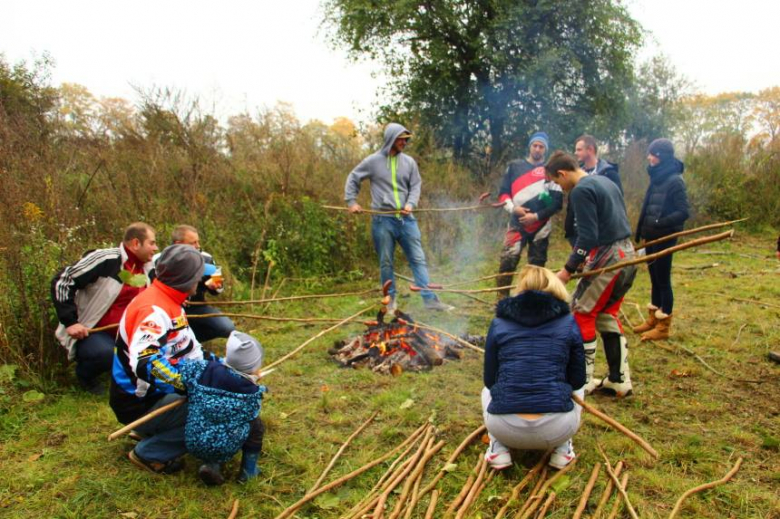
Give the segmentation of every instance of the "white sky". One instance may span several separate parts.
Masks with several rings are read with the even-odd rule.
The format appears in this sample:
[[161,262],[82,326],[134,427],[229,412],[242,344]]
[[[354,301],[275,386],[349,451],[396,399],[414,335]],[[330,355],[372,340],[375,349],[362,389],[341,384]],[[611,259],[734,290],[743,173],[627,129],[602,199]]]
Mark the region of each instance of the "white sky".
[[[85,85],[94,95],[137,100],[131,85],[175,87],[202,96],[221,117],[272,105],[278,100],[290,102],[301,120],[318,119],[330,124],[337,115],[365,122],[374,106],[375,92],[380,80],[371,75],[382,68],[377,64],[348,62],[344,52],[330,49],[324,32],[318,32],[321,15],[318,0],[224,0],[220,1],[183,0],[4,0],[0,9],[0,51],[11,64],[47,52],[55,59],[54,83],[69,82]],[[777,47],[776,24],[780,17],[780,2],[771,0],[627,0],[633,16],[653,35],[654,42],[645,54],[660,51],[668,55],[678,69],[708,94],[739,90],[755,91],[780,84],[780,69],[775,55]]]

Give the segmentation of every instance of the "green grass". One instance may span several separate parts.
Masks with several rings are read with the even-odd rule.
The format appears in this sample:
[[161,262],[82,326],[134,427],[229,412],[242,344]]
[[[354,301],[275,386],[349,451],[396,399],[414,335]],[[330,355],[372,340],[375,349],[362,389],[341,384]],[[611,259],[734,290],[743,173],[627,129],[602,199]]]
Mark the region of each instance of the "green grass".
[[[360,330],[360,325],[349,325],[318,340],[268,378],[270,390],[262,411],[268,428],[260,478],[244,487],[231,482],[220,488],[205,488],[196,477],[197,461],[188,457],[186,471],[167,477],[147,475],[124,458],[132,443],[124,438],[110,444],[105,437],[118,426],[105,400],[72,390],[47,395],[43,402],[21,402],[21,389],[6,381],[0,387],[0,517],[105,518],[227,517],[234,498],[241,499],[239,517],[273,517],[302,496],[349,434],[376,409],[380,416],[349,447],[326,481],[332,481],[387,451],[429,418],[447,444],[426,473],[426,480],[462,439],[480,424],[481,356],[468,350],[463,359],[420,374],[405,373],[396,378],[336,367],[326,353],[333,341]],[[667,517],[677,497],[690,487],[721,478],[741,455],[746,461],[730,483],[689,498],[679,518],[777,518],[779,511],[780,367],[765,360],[767,351],[780,348],[779,310],[731,301],[726,296],[780,303],[777,261],[772,257],[773,236],[738,236],[734,241],[676,255],[674,275],[676,302],[672,353],[628,334],[635,396],[621,401],[598,396],[588,400],[650,442],[662,457],[656,462],[628,439],[588,415],[574,442],[580,461],[563,486],[547,518],[570,517],[595,462],[602,461],[596,447],[601,444],[613,463],[623,459],[631,476],[628,492],[641,517]],[[418,297],[400,298],[401,307],[421,320],[455,332],[485,333],[491,317],[489,308],[454,295],[443,298],[459,307],[454,315],[440,316],[425,312]],[[298,517],[337,518],[363,497],[386,467],[385,463],[299,510]],[[517,453],[515,467],[493,478],[469,517],[492,517],[504,502],[509,491],[538,458],[538,452]],[[254,321],[239,325],[262,339],[269,362],[281,356],[326,326],[261,325]],[[352,297],[271,307],[269,314],[342,317],[373,301]],[[438,485],[443,494],[438,509],[442,513],[458,491],[485,447],[477,441],[457,459],[458,467]],[[432,269],[436,281],[467,279],[492,272],[496,260],[459,268],[447,265]],[[644,308],[649,294],[648,274],[642,269],[623,309],[635,325],[640,319],[633,302]],[[371,274],[361,281],[338,285],[321,284],[321,291],[347,291],[373,286]],[[566,255],[560,239],[551,251],[550,265],[561,265]],[[676,346],[684,345],[729,379],[715,374]],[[590,500],[593,507],[606,481],[602,475]],[[236,458],[225,469],[232,477],[238,469]],[[423,517],[427,498],[419,506],[413,517]],[[596,370],[604,368],[604,356],[598,351]],[[686,269],[714,263],[719,266],[703,270]],[[746,379],[767,381],[762,384],[746,383]],[[293,293],[293,283],[282,292]]]

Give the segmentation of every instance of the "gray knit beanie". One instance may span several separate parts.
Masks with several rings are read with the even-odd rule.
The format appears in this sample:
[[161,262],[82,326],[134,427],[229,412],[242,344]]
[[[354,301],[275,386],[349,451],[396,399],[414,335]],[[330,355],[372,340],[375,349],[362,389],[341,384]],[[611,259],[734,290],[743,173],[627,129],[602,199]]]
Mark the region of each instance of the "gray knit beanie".
[[259,370],[263,363],[264,355],[264,351],[262,345],[254,337],[242,332],[232,331],[227,341],[225,362],[232,368],[245,374],[252,374]]
[[164,249],[155,265],[156,277],[163,284],[180,291],[185,292],[192,288],[194,284],[202,278],[204,270],[204,258],[198,250],[189,245],[175,244]]
[[648,154],[652,155],[659,159],[662,162],[672,159],[674,156],[674,148],[673,144],[669,139],[659,138],[651,142],[648,148]]

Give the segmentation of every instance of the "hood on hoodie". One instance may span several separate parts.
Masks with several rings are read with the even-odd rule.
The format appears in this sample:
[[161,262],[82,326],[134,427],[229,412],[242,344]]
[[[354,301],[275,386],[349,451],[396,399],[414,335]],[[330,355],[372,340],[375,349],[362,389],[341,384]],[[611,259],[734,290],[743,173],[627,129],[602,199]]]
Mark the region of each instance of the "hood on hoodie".
[[397,123],[391,123],[386,126],[384,133],[384,144],[380,151],[383,155],[387,156],[395,141],[402,133],[406,132],[410,134],[412,133],[402,125]]
[[647,171],[650,177],[650,182],[653,184],[661,183],[671,176],[676,174],[681,176],[684,172],[684,163],[676,158],[672,158],[672,159],[664,161],[654,166],[647,165]]
[[568,303],[560,300],[548,293],[541,291],[529,290],[520,293],[516,296],[503,299],[497,304],[496,317],[513,321],[527,327],[536,327],[570,313]]

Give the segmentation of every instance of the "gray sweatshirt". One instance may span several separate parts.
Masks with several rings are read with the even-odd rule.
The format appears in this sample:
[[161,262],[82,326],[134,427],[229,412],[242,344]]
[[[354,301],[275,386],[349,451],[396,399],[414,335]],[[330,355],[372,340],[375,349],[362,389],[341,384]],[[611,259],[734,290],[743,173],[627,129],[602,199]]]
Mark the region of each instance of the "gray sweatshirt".
[[[394,156],[397,161],[395,184],[393,180],[390,162],[392,158],[389,153],[397,137],[407,130],[401,124],[391,123],[386,126],[384,134],[384,144],[382,148],[364,159],[347,177],[345,188],[345,199],[348,206],[354,205],[360,189],[361,182],[365,179],[369,179],[372,200],[371,208],[375,210],[393,210],[402,209],[407,203],[416,208],[419,201],[421,189],[421,179],[418,167],[414,159],[404,153]],[[399,207],[396,202],[396,194],[398,195]]]

